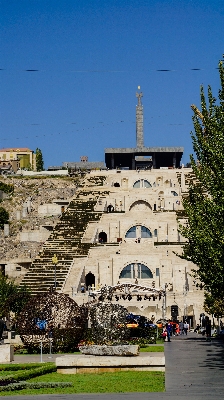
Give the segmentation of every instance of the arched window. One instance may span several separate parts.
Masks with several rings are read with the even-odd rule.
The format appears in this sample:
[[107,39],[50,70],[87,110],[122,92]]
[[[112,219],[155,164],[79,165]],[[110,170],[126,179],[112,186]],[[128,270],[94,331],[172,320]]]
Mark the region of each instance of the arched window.
[[177,192],[173,191],[171,191],[171,194],[174,196],[178,196]]
[[128,265],[122,270],[120,275],[119,278],[132,278],[133,276],[133,264],[130,264]]
[[149,181],[145,180],[143,180],[143,186],[144,188],[148,188],[152,187],[152,186]]
[[135,226],[131,228],[127,231],[127,232],[125,236],[125,238],[136,238],[136,226]]
[[133,188],[148,188],[152,187],[152,186],[148,180],[142,179],[137,181],[136,181],[133,186]]
[[132,227],[126,232],[125,238],[150,238],[152,237],[152,233],[151,232],[147,227],[139,225]]
[[141,226],[141,238],[151,238],[152,236],[152,234],[148,228],[144,226]]
[[132,263],[123,268],[123,269],[120,274],[119,279],[137,279],[135,278],[142,279],[149,279],[153,278],[153,275],[150,269],[145,265],[141,263]]
[[140,180],[139,180],[135,182],[133,186],[133,188],[140,188]]
[[115,182],[114,185],[114,187],[120,187],[120,184],[117,182]]

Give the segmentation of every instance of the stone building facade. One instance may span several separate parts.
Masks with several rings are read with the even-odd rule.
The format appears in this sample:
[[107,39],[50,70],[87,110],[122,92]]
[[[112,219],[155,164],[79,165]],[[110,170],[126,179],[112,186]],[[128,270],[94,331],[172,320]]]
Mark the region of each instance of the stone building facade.
[[[103,212],[99,221],[89,223],[82,237],[82,243],[91,243],[88,255],[77,260],[71,268],[63,288],[64,292],[74,297],[78,303],[86,302],[92,291],[104,285],[114,286],[120,283],[135,284],[142,286],[160,289],[166,291],[166,299],[152,298],[146,299],[142,296],[138,296],[138,292],[129,300],[121,298],[117,300],[131,312],[144,315],[151,319],[171,318],[171,306],[176,305],[178,309],[178,318],[182,320],[187,317],[192,327],[199,319],[200,313],[203,312],[203,293],[192,276],[191,271],[196,266],[178,257],[175,253],[181,254],[181,248],[185,239],[179,234],[177,215],[181,215],[182,205],[182,197],[187,189],[187,181],[191,170],[186,168],[181,169],[163,169],[147,171],[134,171],[114,170],[91,173],[84,181],[82,190],[90,190],[89,184],[94,174],[101,175],[104,179],[102,190],[95,207],[95,212]],[[80,293],[82,285],[86,288],[86,293]],[[92,192],[96,189],[91,185]],[[104,194],[106,189],[108,194]]]

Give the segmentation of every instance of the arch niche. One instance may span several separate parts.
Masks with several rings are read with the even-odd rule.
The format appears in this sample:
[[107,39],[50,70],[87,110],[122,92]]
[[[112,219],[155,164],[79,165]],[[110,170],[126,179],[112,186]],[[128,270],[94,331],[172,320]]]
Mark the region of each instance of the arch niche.
[[99,233],[99,237],[98,240],[99,238],[99,243],[106,243],[107,241],[107,234],[106,233],[102,231],[102,232]]
[[87,290],[90,285],[90,287],[94,286],[95,288],[95,275],[90,272],[85,276],[85,282]]
[[134,202],[130,207],[129,211],[151,211],[152,209],[151,205],[146,201],[142,200],[138,200]]

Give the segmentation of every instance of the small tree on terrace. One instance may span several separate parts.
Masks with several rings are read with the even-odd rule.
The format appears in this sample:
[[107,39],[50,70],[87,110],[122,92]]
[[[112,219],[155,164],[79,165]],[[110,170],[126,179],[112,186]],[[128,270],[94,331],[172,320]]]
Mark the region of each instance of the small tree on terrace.
[[0,207],[0,228],[2,229],[4,228],[4,224],[7,224],[9,221],[9,214],[7,210],[4,209],[6,208]]
[[208,99],[207,103],[203,87],[201,87],[201,112],[194,104],[191,107],[194,113],[193,117],[194,133],[191,133],[193,146],[197,159],[197,162],[191,154],[191,164],[196,179],[192,180],[189,190],[188,196],[183,202],[186,215],[188,222],[186,227],[182,226],[180,230],[183,236],[189,240],[184,246],[182,257],[192,262],[198,266],[195,273],[203,283],[206,290],[209,292],[213,299],[218,299],[223,298],[224,290],[224,67],[222,61],[219,64],[219,71],[221,83],[221,88],[218,95],[219,103],[213,96],[210,85],[208,88]]
[[38,147],[36,150],[36,169],[38,172],[43,170],[44,168],[44,164],[42,152]]

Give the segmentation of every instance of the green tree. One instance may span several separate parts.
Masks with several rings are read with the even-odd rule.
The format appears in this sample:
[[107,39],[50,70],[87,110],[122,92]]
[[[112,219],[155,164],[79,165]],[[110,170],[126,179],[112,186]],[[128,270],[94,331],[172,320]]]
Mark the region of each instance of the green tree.
[[221,295],[220,299],[214,299],[213,296],[208,293],[205,293],[205,295],[204,308],[207,313],[211,315],[214,315],[214,317],[219,318],[223,317],[224,315],[224,297],[222,296]]
[[4,228],[4,224],[7,224],[9,220],[9,213],[4,209],[6,208],[0,207],[0,228],[2,229]]
[[224,70],[223,63],[219,62],[219,71],[221,86],[218,96],[218,101],[213,97],[211,87],[208,87],[208,93],[207,102],[203,87],[201,87],[201,112],[194,104],[191,107],[194,113],[193,118],[194,130],[191,134],[196,159],[191,155],[191,163],[194,175],[193,175],[187,198],[183,200],[184,209],[188,222],[186,226],[179,227],[183,236],[188,239],[183,248],[182,258],[189,260],[198,266],[194,271],[195,275],[203,282],[205,290],[207,290],[214,300],[223,297],[224,289]]
[[31,294],[29,290],[26,286],[21,286],[17,285],[11,280],[6,276],[4,276],[1,272],[0,274],[0,316],[7,316],[7,314],[11,311],[15,312],[17,314],[20,312],[31,297]]
[[43,171],[44,167],[44,164],[42,152],[38,147],[36,150],[36,170],[39,171]]

